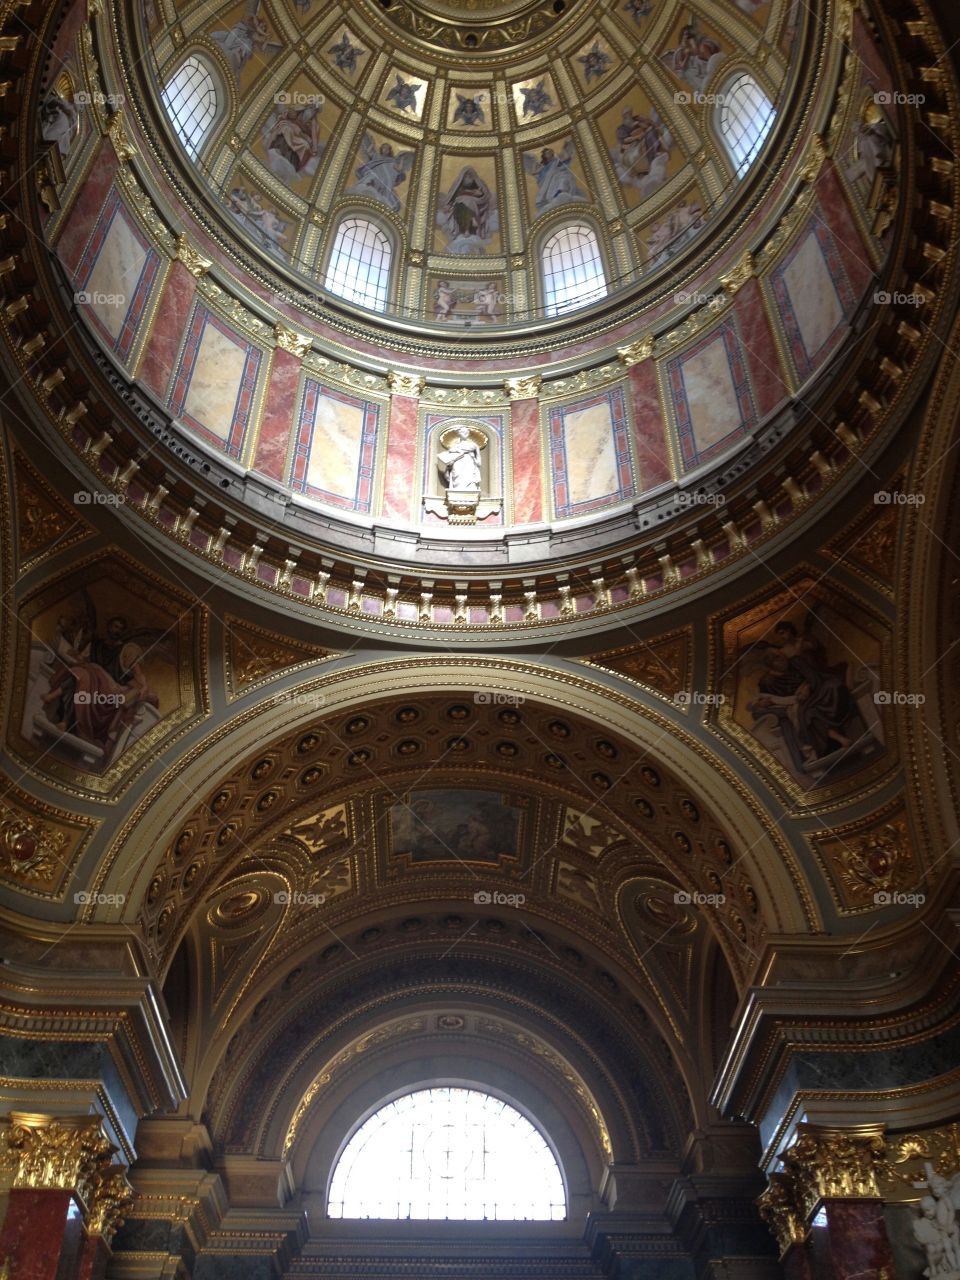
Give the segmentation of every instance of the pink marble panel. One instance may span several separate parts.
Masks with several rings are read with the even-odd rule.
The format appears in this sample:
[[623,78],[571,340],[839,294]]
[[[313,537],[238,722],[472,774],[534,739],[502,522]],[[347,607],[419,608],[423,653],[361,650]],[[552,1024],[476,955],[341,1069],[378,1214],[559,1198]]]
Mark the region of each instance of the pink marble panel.
[[637,488],[641,494],[671,479],[665,426],[659,398],[654,360],[647,360],[630,367],[628,381],[633,410],[634,447],[638,466]]
[[279,481],[283,478],[291,434],[294,429],[294,418],[300,374],[300,361],[292,354],[278,347],[274,354],[253,465],[254,470]]
[[171,267],[144,352],[139,372],[140,380],[159,397],[165,398],[181,341],[187,326],[197,283],[182,262],[175,261]]
[[539,402],[533,398],[513,402],[511,409],[511,429],[513,484],[513,519],[516,524],[535,523],[543,519],[543,481],[540,442],[539,415]]
[[832,162],[828,161],[824,165],[818,180],[817,191],[820,215],[832,233],[855,294],[859,298],[865,291],[874,275],[873,267],[857,225],[850,210],[845,193]]
[[852,1280],[856,1277],[876,1275],[885,1267],[892,1276],[895,1271],[892,1252],[886,1229],[883,1205],[880,1201],[835,1200],[826,1202],[829,1245],[835,1280]]
[[391,400],[384,473],[382,515],[410,522],[416,519],[413,507],[415,492],[414,478],[417,436],[418,400],[412,397],[394,395]]
[[57,243],[56,252],[68,275],[72,278],[80,261],[84,247],[93,230],[119,168],[116,153],[108,139],[103,138],[86,181],[79,192]]
[[751,375],[758,412],[762,419],[778,407],[789,394],[772,328],[762,301],[760,283],[752,278],[737,295],[736,305],[743,347]]

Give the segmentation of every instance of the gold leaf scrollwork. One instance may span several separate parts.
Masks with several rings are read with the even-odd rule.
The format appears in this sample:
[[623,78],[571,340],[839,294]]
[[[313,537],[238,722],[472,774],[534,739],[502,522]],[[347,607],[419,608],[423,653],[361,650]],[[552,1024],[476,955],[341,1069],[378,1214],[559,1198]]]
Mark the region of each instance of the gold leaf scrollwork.
[[542,386],[543,380],[540,375],[534,375],[507,379],[503,386],[510,400],[534,399],[538,396]]
[[212,265],[212,261],[203,257],[190,243],[186,235],[182,233],[177,237],[175,258],[184,265],[191,275],[198,279],[204,276],[209,270]]
[[6,813],[0,813],[0,873],[9,872],[23,879],[44,882],[51,880],[55,870],[55,863],[60,860],[67,839],[64,833],[51,831],[45,824],[34,819]]
[[126,1212],[135,1199],[135,1193],[122,1166],[114,1165],[104,1173],[97,1175],[89,1208],[88,1230],[93,1234],[102,1236],[109,1244],[118,1228],[122,1225]]
[[106,132],[113,146],[119,161],[124,162],[138,154],[135,147],[130,141],[126,133],[122,111],[117,110],[110,118]]
[[300,359],[304,357],[311,347],[312,341],[308,335],[301,334],[278,323],[274,327],[274,335],[277,347]]
[[808,1221],[822,1199],[879,1198],[878,1175],[882,1168],[885,1156],[885,1145],[881,1129],[875,1128],[852,1131],[823,1129],[810,1125],[800,1124],[796,1141],[782,1156],[783,1162],[794,1178],[804,1219]]
[[789,1175],[775,1173],[770,1176],[768,1186],[757,1202],[759,1213],[769,1227],[777,1241],[782,1257],[792,1245],[803,1242],[805,1235],[805,1227],[794,1181]]
[[618,348],[617,353],[620,362],[627,368],[651,358],[654,350],[655,340],[653,334],[648,334],[622,348]]
[[115,1148],[102,1133],[99,1119],[87,1116],[55,1119],[49,1116],[12,1112],[5,1136],[4,1162],[12,1173],[12,1187],[17,1188],[69,1190],[75,1192],[87,1208],[92,1203],[98,1180],[109,1172]]
[[418,398],[424,391],[426,384],[426,379],[424,375],[399,371],[390,371],[388,378],[389,390],[394,394]]
[[755,262],[752,252],[746,251],[732,269],[719,278],[724,289],[730,296],[735,294],[751,279],[755,276]]

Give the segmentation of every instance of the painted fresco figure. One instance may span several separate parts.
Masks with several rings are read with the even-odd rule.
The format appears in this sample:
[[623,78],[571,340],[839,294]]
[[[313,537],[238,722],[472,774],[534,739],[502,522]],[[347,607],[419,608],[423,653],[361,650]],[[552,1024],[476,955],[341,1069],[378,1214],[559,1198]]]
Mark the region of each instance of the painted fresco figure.
[[558,155],[551,147],[544,147],[539,157],[529,153],[524,155],[524,169],[537,181],[537,194],[535,202],[537,210],[542,211],[561,204],[576,201],[585,201],[589,198],[580,188],[571,167],[575,154],[575,147],[569,138]]
[[629,106],[623,109],[621,122],[616,131],[616,145],[611,151],[618,180],[625,185],[634,186],[647,194],[657,189],[665,180],[672,142],[671,135],[655,111],[648,117],[639,114]]
[[457,304],[458,298],[456,290],[452,288],[448,281],[444,280],[438,282],[434,295],[435,320],[446,320],[451,317]]
[[212,38],[220,47],[238,80],[245,67],[255,54],[272,56],[283,48],[282,43],[268,40],[269,28],[266,20],[259,15],[260,0],[253,0],[247,6],[247,15],[234,24],[230,29],[212,33]]
[[304,173],[313,175],[324,148],[319,135],[320,117],[322,101],[301,107],[289,105],[283,106],[269,118],[263,133],[263,141],[271,161],[271,167],[282,176],[297,176]]
[[699,32],[695,23],[689,23],[681,29],[678,46],[662,55],[662,59],[673,72],[698,92],[703,92],[722,55],[721,46],[713,39]]
[[357,182],[350,188],[350,194],[361,194],[370,196],[385,204],[396,213],[400,211],[401,203],[395,192],[395,188],[405,182],[415,160],[415,153],[411,151],[395,153],[390,143],[383,142],[378,149],[370,133],[365,133],[361,141],[361,153],[364,162],[356,169]]
[[498,216],[492,191],[472,166],[465,166],[447,193],[441,197],[437,215],[437,222],[449,238],[447,252],[456,255],[484,254],[491,235],[498,227]]

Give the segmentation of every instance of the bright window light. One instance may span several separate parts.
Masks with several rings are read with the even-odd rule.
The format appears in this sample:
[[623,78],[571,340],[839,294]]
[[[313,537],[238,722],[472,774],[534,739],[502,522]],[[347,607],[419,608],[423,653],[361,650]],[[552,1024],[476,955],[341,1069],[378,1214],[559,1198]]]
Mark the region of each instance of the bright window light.
[[564,226],[547,240],[542,250],[542,263],[546,312],[548,316],[556,316],[586,305],[606,296],[607,290],[602,260],[596,234],[590,226],[578,223]]
[[331,1182],[328,1211],[332,1218],[487,1220],[563,1220],[567,1213],[560,1167],[541,1133],[515,1109],[499,1099],[475,1090],[443,1087],[414,1091],[382,1107],[355,1132],[339,1159]]
[[164,107],[186,151],[191,158],[196,158],[216,116],[218,103],[214,80],[206,64],[196,56],[192,55],[187,57],[161,92]]
[[776,114],[774,107],[752,76],[745,73],[735,78],[722,93],[719,109],[719,129],[738,176],[742,176],[759,152],[772,127]]
[[328,290],[347,300],[376,311],[385,311],[387,301],[392,249],[389,238],[381,228],[367,219],[351,217],[340,223],[327,270],[325,283]]

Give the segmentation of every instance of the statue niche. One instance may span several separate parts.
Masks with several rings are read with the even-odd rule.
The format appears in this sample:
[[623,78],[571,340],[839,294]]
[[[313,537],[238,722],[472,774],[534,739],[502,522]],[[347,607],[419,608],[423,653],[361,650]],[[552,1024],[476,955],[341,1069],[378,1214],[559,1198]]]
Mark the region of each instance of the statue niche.
[[491,494],[490,464],[487,456],[488,437],[481,427],[473,422],[463,420],[444,425],[434,438],[439,448],[435,454],[437,491],[424,497],[425,510],[443,518],[452,524],[472,524],[500,511],[501,499]]

